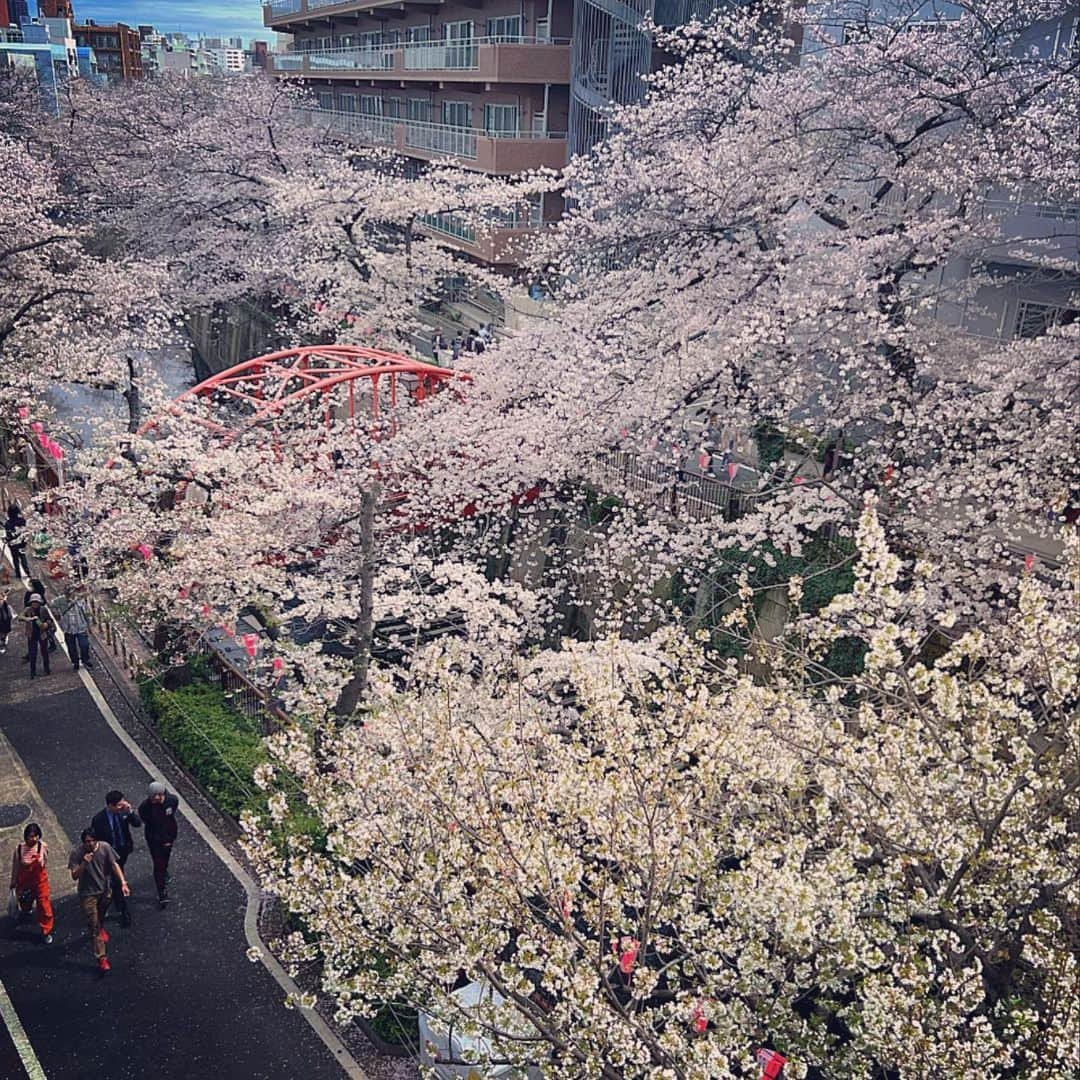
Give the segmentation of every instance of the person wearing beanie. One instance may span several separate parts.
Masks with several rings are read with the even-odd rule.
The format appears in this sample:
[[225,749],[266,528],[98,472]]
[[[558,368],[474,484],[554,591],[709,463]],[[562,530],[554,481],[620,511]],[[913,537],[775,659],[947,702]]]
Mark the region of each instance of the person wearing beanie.
[[139,807],[139,816],[144,824],[146,841],[152,858],[154,879],[158,894],[159,907],[163,909],[169,902],[167,891],[169,861],[178,832],[176,816],[179,803],[177,796],[169,792],[163,783],[155,781],[148,784],[147,797]]

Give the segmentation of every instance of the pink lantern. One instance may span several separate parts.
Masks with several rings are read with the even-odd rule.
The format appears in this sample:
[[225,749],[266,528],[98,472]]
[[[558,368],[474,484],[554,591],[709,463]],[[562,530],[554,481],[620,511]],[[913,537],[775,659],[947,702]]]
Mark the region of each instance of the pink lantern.
[[242,643],[249,658],[254,658],[256,654],[257,642],[256,634],[244,634],[241,639]]
[[778,1080],[787,1061],[786,1057],[776,1051],[764,1048],[759,1048],[755,1055],[757,1062],[762,1069],[762,1080]]
[[629,434],[627,427],[621,427],[619,433],[620,437],[623,439],[627,438]]
[[1025,564],[1025,569],[1029,572],[1031,572],[1037,560],[1034,554],[1028,554],[1025,558],[1024,562]]
[[275,674],[280,674],[283,669],[283,660],[279,657],[275,657],[272,663],[272,667]]
[[696,1005],[693,1011],[691,1019],[691,1028],[697,1034],[704,1034],[708,1026],[708,1019],[701,1005]]
[[41,447],[47,451],[51,441],[46,433],[42,432],[38,432],[38,440]]
[[701,451],[698,456],[698,461],[699,467],[703,470],[707,469],[711,459],[711,455],[704,451]]
[[655,450],[658,445],[659,441],[658,436],[653,436],[648,440],[647,444],[648,450]]
[[31,423],[30,427],[32,431],[38,434],[42,433],[44,430],[43,422],[37,421]]
[[201,612],[204,617],[209,617],[211,613],[210,607],[207,603],[203,603],[201,607]]
[[141,543],[136,546],[135,550],[141,555],[145,561],[149,561],[153,557],[153,552],[151,547],[145,543]]
[[65,454],[63,448],[58,444],[54,442],[51,442],[47,448],[51,456],[58,462],[63,461]]
[[17,413],[20,419],[27,419],[29,414],[29,410],[27,406],[22,406],[17,409]]
[[738,472],[739,466],[734,462],[729,462],[727,465],[727,472],[730,480],[734,480]]
[[632,973],[636,960],[639,944],[638,940],[625,936],[620,939],[612,941],[612,950],[618,957],[619,968],[622,974],[628,978]]
[[795,476],[792,482],[796,485],[800,485],[804,483],[804,478],[800,476]]

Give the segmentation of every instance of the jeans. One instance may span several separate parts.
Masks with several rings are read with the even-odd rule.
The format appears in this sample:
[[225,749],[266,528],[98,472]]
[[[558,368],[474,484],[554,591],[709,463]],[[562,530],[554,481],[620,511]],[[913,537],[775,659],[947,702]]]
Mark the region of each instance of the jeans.
[[30,673],[32,677],[36,675],[37,657],[38,650],[40,650],[44,673],[49,675],[50,671],[49,653],[47,640],[43,637],[35,637],[30,640],[28,646],[29,653]]
[[81,663],[90,666],[89,644],[89,636],[87,632],[74,633],[76,634],[64,633],[68,654],[76,671]]
[[152,859],[154,881],[160,898],[166,891],[166,877],[172,849],[171,845],[167,847],[159,844],[148,844],[149,851]]

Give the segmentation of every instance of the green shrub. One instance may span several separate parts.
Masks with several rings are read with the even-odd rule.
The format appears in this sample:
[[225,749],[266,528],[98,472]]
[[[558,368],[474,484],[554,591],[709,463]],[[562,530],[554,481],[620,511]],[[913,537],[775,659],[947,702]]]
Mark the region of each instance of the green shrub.
[[237,818],[245,810],[265,809],[265,795],[255,787],[252,777],[255,768],[267,759],[261,732],[256,722],[231,708],[219,688],[197,679],[190,684],[168,692],[149,681],[143,683],[141,693],[155,719],[158,732],[183,764],[226,812]]
[[157,731],[179,760],[225,812],[237,819],[247,810],[267,819],[267,799],[273,790],[283,790],[290,797],[289,812],[281,826],[273,830],[273,838],[282,850],[301,837],[318,850],[325,849],[326,833],[318,816],[303,802],[295,798],[297,786],[292,777],[280,772],[272,790],[260,791],[252,778],[257,765],[269,760],[259,723],[231,707],[223,690],[206,679],[207,665],[194,660],[190,667],[195,681],[174,690],[165,690],[151,678],[140,681],[140,695],[148,712],[155,719]]

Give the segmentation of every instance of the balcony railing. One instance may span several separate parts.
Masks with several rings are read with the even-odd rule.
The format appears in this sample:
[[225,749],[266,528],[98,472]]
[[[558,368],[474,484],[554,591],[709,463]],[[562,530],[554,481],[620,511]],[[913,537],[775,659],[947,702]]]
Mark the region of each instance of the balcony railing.
[[342,71],[376,71],[403,74],[409,72],[436,71],[478,72],[482,69],[497,68],[501,50],[509,62],[521,57],[520,48],[528,47],[534,63],[544,64],[542,57],[547,57],[546,74],[556,82],[558,73],[551,65],[557,66],[565,58],[568,66],[569,53],[568,40],[505,35],[472,38],[466,41],[444,41],[387,45],[340,45],[275,55],[274,66],[281,70],[299,70],[305,67],[309,72]]
[[[442,157],[447,156],[478,163],[478,168],[490,168],[500,172],[503,163],[508,167],[503,171],[512,172],[545,164],[509,160],[519,154],[513,147],[536,147],[538,152],[527,156],[540,158],[557,156],[565,152],[564,147],[555,145],[566,138],[565,133],[540,133],[529,130],[523,131],[488,130],[400,118],[385,117],[328,109],[301,108],[296,112],[314,124],[323,124],[332,129],[352,135],[364,142],[380,146],[395,146],[404,153],[423,151],[422,156]],[[500,143],[510,150],[510,156],[503,159]],[[544,146],[550,146],[555,154],[544,154]]]
[[304,66],[304,58],[302,54],[296,53],[282,53],[278,54],[272,54],[272,65],[275,70],[289,70],[302,71]]
[[271,18],[279,18],[297,12],[301,11],[301,0],[273,0],[267,5]]

